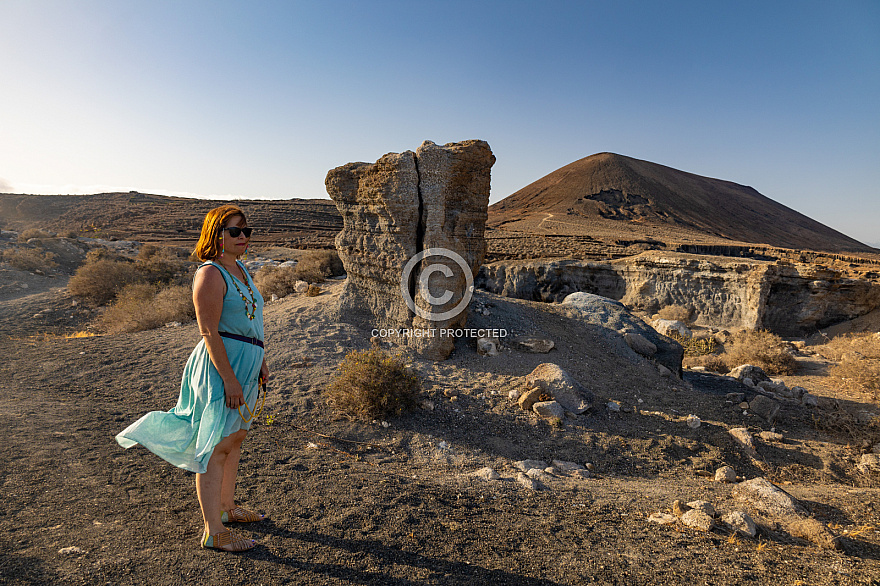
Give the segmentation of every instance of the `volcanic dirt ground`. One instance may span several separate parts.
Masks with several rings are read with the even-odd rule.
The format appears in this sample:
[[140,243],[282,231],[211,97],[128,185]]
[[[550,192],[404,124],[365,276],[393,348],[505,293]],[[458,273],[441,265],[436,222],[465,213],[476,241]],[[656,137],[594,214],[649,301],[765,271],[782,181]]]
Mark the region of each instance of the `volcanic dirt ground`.
[[[192,474],[174,468],[142,448],[120,449],[113,436],[145,412],[174,406],[184,362],[199,338],[195,322],[133,334],[67,337],[84,328],[89,315],[66,294],[65,281],[7,269],[0,297],[0,400],[2,411],[0,473],[0,582],[7,584],[446,584],[880,584],[880,491],[876,479],[857,472],[853,438],[816,425],[821,412],[785,404],[776,430],[786,438],[782,445],[759,445],[757,461],[745,455],[726,431],[733,426],[766,431],[772,426],[724,402],[739,383],[707,374],[687,373],[684,380],[662,378],[649,363],[623,360],[598,327],[584,325],[557,307],[478,293],[474,303],[490,313],[473,317],[471,323],[554,340],[557,347],[548,354],[527,354],[508,347],[496,358],[477,355],[472,341],[462,340],[449,360],[439,363],[412,361],[423,382],[422,407],[385,423],[361,424],[339,417],[326,403],[324,389],[347,351],[369,347],[370,333],[340,322],[334,312],[342,281],[327,281],[318,297],[289,297],[266,305],[268,361],[273,374],[264,412],[245,442],[238,489],[239,503],[268,514],[269,520],[241,527],[260,544],[248,553],[228,554],[198,548],[201,524]],[[769,523],[761,525],[756,539],[737,537],[722,527],[706,532],[648,522],[649,513],[670,510],[673,500],[707,500],[721,512],[736,509],[731,487],[705,476],[724,464],[732,466],[743,479],[765,476],[801,500],[813,516],[841,535],[842,550],[822,549]],[[557,363],[595,392],[596,402],[591,411],[553,427],[507,399],[521,377],[543,362]],[[528,490],[515,480],[515,461],[529,458],[593,464],[593,478],[550,476],[542,490]],[[490,465],[502,478],[488,482],[470,474]],[[704,422],[695,430],[683,423],[690,413]],[[624,406],[619,413],[605,409],[609,399]]]

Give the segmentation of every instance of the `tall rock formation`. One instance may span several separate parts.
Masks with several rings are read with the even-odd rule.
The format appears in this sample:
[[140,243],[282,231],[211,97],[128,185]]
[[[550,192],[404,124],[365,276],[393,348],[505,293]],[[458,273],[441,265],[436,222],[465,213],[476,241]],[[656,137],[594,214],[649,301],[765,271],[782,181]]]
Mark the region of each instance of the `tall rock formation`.
[[[405,330],[391,338],[426,357],[438,360],[445,359],[454,347],[454,337],[443,331],[463,327],[467,318],[468,287],[482,264],[487,248],[484,236],[490,185],[490,171],[495,159],[486,141],[470,140],[441,146],[426,140],[415,152],[389,153],[374,163],[350,163],[329,171],[324,185],[343,217],[343,229],[336,238],[336,246],[348,276],[342,296],[340,309],[342,318],[371,328]],[[409,262],[421,253],[422,258]]]

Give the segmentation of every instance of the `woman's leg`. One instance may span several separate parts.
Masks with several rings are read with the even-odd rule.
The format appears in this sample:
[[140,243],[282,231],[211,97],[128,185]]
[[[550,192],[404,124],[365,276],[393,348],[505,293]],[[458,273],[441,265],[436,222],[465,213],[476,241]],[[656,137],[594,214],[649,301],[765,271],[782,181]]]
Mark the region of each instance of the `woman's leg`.
[[240,446],[247,431],[241,430],[222,439],[214,449],[205,473],[196,474],[196,487],[198,499],[201,507],[205,528],[207,535],[213,535],[223,532],[225,528],[221,521],[221,504],[224,481],[224,472],[233,450],[237,453],[235,457],[236,467],[240,454]]
[[238,431],[228,437],[238,436],[233,443],[225,460],[223,471],[220,495],[219,511],[228,511],[236,507],[234,495],[237,477],[237,471],[241,454],[241,447],[247,433],[246,429]]

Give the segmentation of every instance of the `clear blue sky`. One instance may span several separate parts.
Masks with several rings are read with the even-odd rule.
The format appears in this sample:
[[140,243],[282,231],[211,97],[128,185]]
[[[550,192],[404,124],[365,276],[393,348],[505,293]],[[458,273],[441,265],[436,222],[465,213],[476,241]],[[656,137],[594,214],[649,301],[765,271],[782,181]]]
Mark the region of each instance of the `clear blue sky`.
[[598,152],[609,151],[752,186],[767,196],[865,242],[880,244],[880,4],[877,0],[821,2],[532,1],[370,1],[0,0],[0,192],[69,193],[129,189],[155,193],[254,198],[327,197],[322,183],[328,170],[350,161],[374,161],[386,152],[414,149],[426,138],[441,143],[477,137],[488,141],[497,157],[492,183],[492,203],[573,160]]

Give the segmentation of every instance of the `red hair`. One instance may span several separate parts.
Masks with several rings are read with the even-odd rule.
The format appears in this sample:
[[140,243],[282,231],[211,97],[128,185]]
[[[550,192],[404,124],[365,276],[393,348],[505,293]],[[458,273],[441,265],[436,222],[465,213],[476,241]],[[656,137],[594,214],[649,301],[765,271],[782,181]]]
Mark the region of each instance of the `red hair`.
[[194,251],[194,255],[202,261],[214,260],[222,253],[221,242],[221,232],[226,223],[231,218],[239,215],[242,219],[239,226],[243,227],[247,225],[247,221],[243,212],[237,206],[226,204],[211,210],[207,213],[202,226],[200,237]]

